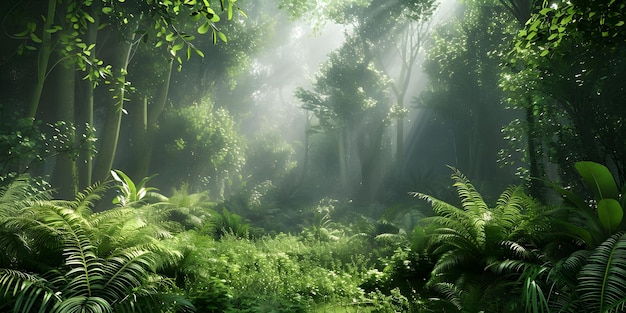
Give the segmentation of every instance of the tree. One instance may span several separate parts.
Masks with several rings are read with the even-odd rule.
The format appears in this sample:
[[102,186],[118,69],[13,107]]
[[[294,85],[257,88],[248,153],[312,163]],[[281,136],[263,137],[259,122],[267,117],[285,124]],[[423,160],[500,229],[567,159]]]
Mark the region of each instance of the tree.
[[[363,2],[321,1],[314,4],[289,1],[284,1],[280,4],[296,17],[305,17],[322,24],[328,20],[349,27],[349,38],[345,46],[351,45],[359,58],[364,68],[370,68],[377,71],[384,69],[389,73],[394,72],[392,58],[388,58],[389,51],[393,49],[394,41],[387,38],[399,38],[395,35],[400,33],[410,37],[425,35],[412,33],[409,27],[406,33],[401,31],[411,21],[418,23],[427,21],[432,13],[435,6],[434,1],[401,1],[395,2],[379,1]],[[385,176],[384,169],[389,166],[389,160],[384,161],[385,157],[380,151],[384,145],[386,151],[391,144],[379,141],[386,126],[380,124],[382,128],[375,126],[371,128],[369,132],[362,132],[363,137],[354,139],[340,135],[338,140],[354,141],[361,168],[362,200],[366,201],[376,194],[375,190],[382,184],[381,178]],[[400,76],[393,84],[388,80],[387,85],[383,89],[395,88],[396,97],[401,105],[390,112],[389,106],[379,113],[378,119],[386,124],[390,123],[390,118],[398,119],[398,133],[402,133],[397,140],[399,150],[403,150],[403,132],[404,98],[409,87],[412,66],[415,64],[423,38],[419,38],[410,46],[407,38],[405,49],[399,53],[401,59]],[[346,178],[348,172],[340,159],[339,170],[344,184],[348,182]],[[322,14],[318,16],[311,16],[311,7],[317,7]],[[366,93],[373,93],[378,92],[373,90],[369,91],[364,84],[363,89]],[[377,125],[372,120],[369,125]],[[377,183],[373,177],[378,177]],[[339,155],[344,154],[340,149]]]
[[[518,35],[513,48],[507,59],[511,70],[504,75],[503,86],[509,92],[512,105],[527,109],[534,122],[534,133],[555,135],[540,138],[549,162],[558,165],[558,173],[566,182],[575,179],[573,161],[589,160],[608,165],[616,174],[621,183],[625,182],[624,159],[625,155],[623,138],[614,134],[623,132],[623,116],[618,99],[623,96],[624,39],[623,4],[615,1],[558,2],[551,6],[546,5],[535,12]],[[527,95],[523,99],[520,94]]]
[[[408,1],[393,22],[388,32],[390,34],[389,39],[381,38],[383,47],[388,48],[379,52],[377,64],[384,70],[390,80],[390,88],[396,100],[390,111],[390,117],[396,119],[396,167],[400,169],[404,168],[405,149],[404,144],[404,120],[408,113],[405,102],[411,85],[414,68],[430,33],[430,27],[432,23],[432,15],[438,5],[434,1]],[[391,51],[393,57],[388,56]]]
[[[79,132],[70,138],[72,147],[79,156],[59,154],[56,164],[61,166],[65,157],[68,170],[59,169],[55,173],[71,173],[70,177],[62,177],[52,180],[65,182],[58,185],[60,196],[66,197],[76,190],[80,176],[81,185],[88,185],[91,179],[102,180],[108,175],[117,149],[122,115],[130,86],[126,76],[133,49],[143,42],[153,43],[157,47],[166,48],[173,61],[182,64],[180,53],[186,50],[188,59],[193,51],[203,57],[202,52],[193,45],[193,36],[178,30],[179,25],[191,16],[197,24],[196,31],[201,34],[211,31],[214,41],[227,39],[215,25],[221,18],[208,1],[131,2],[111,0],[97,1],[46,1],[47,6],[30,7],[27,3],[15,1],[8,5],[7,16],[20,16],[24,18],[9,18],[7,28],[13,31],[20,43],[17,49],[18,53],[36,55],[38,60],[32,95],[26,107],[17,103],[10,105],[21,112],[23,117],[31,120],[45,118],[48,112],[64,112],[63,121]],[[86,89],[94,90],[97,85],[96,94],[100,96],[105,113],[103,126],[98,133],[99,153],[94,166],[89,166],[90,155],[93,151],[91,141],[87,139],[87,147],[77,145],[74,141],[82,142],[82,138],[89,136],[94,123],[92,106],[94,94]],[[223,15],[230,19],[237,8],[232,1],[223,0],[218,2]],[[65,75],[64,79],[54,80],[65,84],[54,89],[47,78],[50,72],[56,75]],[[60,96],[51,98],[56,100],[44,106],[40,105],[42,93]],[[66,78],[73,77],[73,67],[84,71],[73,83]],[[73,107],[75,93],[80,95],[80,99],[85,106]],[[78,111],[81,122],[79,127],[70,111]],[[87,79],[90,83],[84,83],[79,79]],[[91,167],[98,170],[91,175]],[[107,49],[96,50],[96,45]],[[76,160],[81,160],[81,167],[76,164]],[[39,22],[40,15],[47,17]],[[76,172],[79,167],[82,173]]]
[[[498,89],[498,81],[500,72],[498,51],[502,50],[508,39],[512,37],[514,25],[506,16],[506,12],[498,5],[468,5],[463,8],[463,16],[442,25],[435,31],[429,51],[424,64],[424,70],[430,78],[427,88],[416,100],[418,107],[431,110],[435,117],[429,122],[434,127],[438,121],[445,132],[436,135],[446,139],[445,142],[451,142],[452,146],[438,153],[453,155],[447,157],[453,165],[478,181],[495,183],[502,180],[508,181],[512,175],[498,168],[498,153],[504,144],[500,128],[510,120],[512,114],[506,111],[500,100],[501,94]],[[419,147],[429,143],[432,147],[436,143],[432,138],[420,138],[417,134],[413,134],[411,145]],[[421,152],[414,148],[416,154]],[[417,142],[422,139],[425,143]]]
[[152,165],[160,170],[160,175],[155,177],[155,182],[162,186],[179,186],[186,182],[193,188],[209,191],[214,199],[224,199],[227,184],[239,171],[245,163],[244,155],[245,145],[236,130],[235,123],[226,109],[214,109],[213,104],[206,100],[198,105],[170,109],[166,110],[161,120],[160,128],[156,134],[159,139],[154,148],[162,153],[154,156]]
[[371,176],[380,165],[383,149],[384,119],[388,110],[385,90],[386,84],[385,77],[374,68],[373,64],[365,62],[363,52],[355,38],[350,38],[340,50],[333,53],[318,77],[312,92],[301,88],[297,90],[296,95],[303,103],[303,108],[313,112],[319,121],[320,130],[333,132],[336,137],[340,185],[343,190],[348,190],[349,183],[353,182],[348,167],[348,155],[355,152],[361,164],[360,180],[369,192],[373,191]]
[[[246,17],[236,18],[220,25],[220,31],[229,34],[227,41],[214,44],[210,36],[200,36],[193,39],[194,48],[201,49],[207,58],[193,57],[185,61],[184,66],[176,70],[177,61],[168,53],[154,53],[154,48],[150,45],[141,45],[135,53],[134,59],[142,60],[131,63],[128,78],[136,89],[127,102],[128,119],[123,120],[120,142],[121,156],[114,166],[127,170],[130,176],[136,179],[147,176],[152,171],[156,170],[152,162],[160,157],[153,153],[155,146],[161,145],[158,135],[160,127],[168,127],[164,123],[164,115],[167,111],[175,110],[170,106],[179,107],[184,111],[188,107],[200,105],[207,101],[214,103],[213,111],[223,107],[241,123],[239,115],[249,107],[240,108],[239,105],[250,105],[249,101],[241,103],[241,95],[247,95],[249,90],[234,90],[243,78],[253,56],[263,48],[273,44],[266,39],[271,38],[275,21],[263,18],[269,9],[267,4],[252,4],[246,5]],[[178,26],[180,32],[193,33],[195,22],[190,21]],[[239,97],[225,98],[221,95],[234,92]],[[144,73],[153,73],[158,79],[152,76]]]

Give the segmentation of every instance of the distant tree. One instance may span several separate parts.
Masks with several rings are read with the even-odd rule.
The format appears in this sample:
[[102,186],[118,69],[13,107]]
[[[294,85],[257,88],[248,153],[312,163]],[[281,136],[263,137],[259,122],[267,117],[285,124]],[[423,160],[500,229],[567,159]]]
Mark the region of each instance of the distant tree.
[[[355,1],[320,1],[312,3],[285,0],[279,3],[294,16],[308,18],[320,24],[330,21],[344,25],[349,29],[349,38],[344,46],[350,45],[355,52],[351,57],[356,58],[355,63],[362,63],[363,67],[378,71],[384,71],[393,76],[392,79],[386,78],[386,85],[377,87],[386,91],[393,90],[397,103],[392,109],[390,105],[391,99],[380,100],[387,102],[380,116],[381,126],[367,128],[362,133],[361,139],[339,138],[354,143],[356,154],[359,158],[361,168],[360,172],[363,194],[367,200],[375,196],[376,185],[380,186],[385,175],[383,169],[389,166],[389,160],[384,161],[381,149],[387,150],[390,145],[387,141],[374,144],[382,135],[391,118],[398,120],[397,131],[400,135],[397,140],[398,150],[403,150],[403,119],[405,114],[404,99],[408,90],[413,67],[417,59],[419,48],[423,43],[424,31],[418,29],[425,26],[435,6],[435,2],[418,0],[392,2],[375,0],[367,2]],[[399,74],[394,72],[393,58],[387,58],[391,51],[398,54],[400,66]],[[344,184],[348,182],[346,166],[339,163],[339,171]],[[374,93],[378,91],[368,90],[363,86],[364,93]],[[378,182],[374,184],[372,177],[377,177]],[[313,15],[319,9],[321,15]],[[415,29],[406,25],[415,25]],[[400,160],[403,153],[398,153]]]
[[[321,70],[314,85],[314,91],[309,91],[302,88],[297,90],[296,95],[303,103],[303,108],[314,113],[319,122],[319,130],[326,132],[332,132],[336,137],[339,174],[342,189],[348,191],[349,182],[361,181],[365,187],[374,183],[371,176],[379,165],[383,150],[383,138],[385,127],[384,121],[388,110],[388,103],[385,90],[387,83],[385,76],[374,68],[373,64],[364,62],[363,53],[355,38],[350,38],[341,49],[332,53],[328,61]],[[353,178],[348,167],[348,156],[353,153],[357,155],[361,164],[360,179]]]
[[505,173],[498,175],[498,153],[505,145],[500,129],[509,121],[512,115],[501,103],[502,94],[498,88],[500,71],[498,51],[502,51],[514,33],[514,23],[508,18],[503,8],[495,3],[475,5],[468,3],[463,12],[463,16],[452,20],[436,29],[424,63],[424,69],[430,79],[427,89],[416,99],[418,107],[431,109],[437,117],[449,131],[453,145],[452,149],[454,165],[475,180],[484,182],[511,178]]
[[373,46],[380,46],[377,58],[377,64],[386,74],[390,80],[390,88],[396,102],[391,108],[389,117],[396,120],[396,167],[401,170],[404,166],[405,153],[404,134],[405,130],[404,121],[408,113],[406,102],[407,93],[412,89],[412,78],[421,53],[430,35],[433,14],[438,5],[435,1],[403,1],[397,16],[391,18],[387,22],[391,24],[387,31],[390,36],[381,36],[380,42]]

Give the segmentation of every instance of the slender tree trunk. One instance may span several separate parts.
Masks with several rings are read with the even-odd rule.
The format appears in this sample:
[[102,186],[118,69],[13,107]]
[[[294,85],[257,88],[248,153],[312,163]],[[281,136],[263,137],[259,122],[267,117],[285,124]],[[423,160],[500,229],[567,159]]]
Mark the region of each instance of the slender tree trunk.
[[34,119],[35,115],[36,115],[43,90],[52,50],[52,34],[44,30],[51,28],[54,21],[56,10],[57,0],[48,0],[48,6],[46,20],[43,26],[41,47],[39,51],[37,65],[37,74],[35,83],[30,102],[26,110],[25,114],[27,118]]
[[[76,194],[78,186],[76,165],[75,150],[74,152],[76,138],[74,129],[75,81],[75,67],[72,61],[65,60],[56,66],[52,72],[50,99],[55,107],[56,116],[56,120],[65,122],[68,131],[60,130],[68,137],[66,142],[60,143],[61,149],[67,149],[58,152],[52,177],[52,185],[56,192],[56,196],[61,199],[73,199]],[[58,58],[64,58],[60,54]]]
[[[527,138],[527,150],[529,161],[529,173],[531,178],[528,183],[531,196],[541,200],[546,200],[542,191],[542,188],[543,183],[540,181],[544,176],[543,164],[541,160],[542,156],[539,137],[536,130],[536,123],[532,106],[526,107]],[[530,98],[528,101],[531,102]]]
[[153,104],[149,107],[147,99],[144,99],[143,112],[142,118],[136,121],[134,127],[140,126],[139,123],[142,123],[141,127],[142,131],[136,133],[134,146],[138,148],[135,169],[133,175],[134,179],[140,179],[149,175],[151,161],[154,148],[156,132],[155,126],[166,105],[168,97],[174,58],[170,58],[168,62],[168,71],[157,96],[153,99]]
[[[396,161],[398,170],[403,171],[404,167],[404,158],[405,160],[404,151],[404,117],[397,118],[396,141]],[[400,108],[404,108],[403,104]]]
[[311,119],[309,111],[305,109],[305,118],[304,141],[304,152],[302,165],[302,169],[299,180],[296,187],[302,186],[308,172],[310,145],[309,140],[310,142],[310,125]]
[[95,167],[93,173],[93,180],[102,181],[106,179],[111,171],[117,148],[119,137],[121,120],[123,113],[123,103],[126,96],[126,81],[125,76],[129,60],[134,38],[134,33],[138,24],[134,26],[127,25],[125,34],[120,31],[114,31],[109,46],[116,46],[114,50],[116,53],[110,63],[114,69],[115,77],[112,78],[116,83],[114,94],[106,101],[105,110],[106,110],[104,122],[99,139],[100,144],[95,162]]
[[[94,127],[94,87],[93,82],[86,80],[77,81],[77,97],[76,116],[77,138],[84,138],[82,135],[89,136],[91,132],[87,127]],[[82,143],[80,153],[77,160],[78,180],[78,188],[82,190],[86,188],[92,184],[92,173],[93,169],[92,165],[94,145],[92,141],[87,141]],[[99,24],[100,8],[96,1],[91,7],[90,15],[95,19],[94,23],[90,24],[86,35],[85,42],[88,45],[96,43]],[[88,57],[92,62],[96,59],[95,51]]]
[[149,166],[152,150],[152,138],[149,124],[148,123],[148,97],[144,96],[140,106],[128,114],[132,118],[131,132],[132,130],[131,144],[130,148],[134,152],[129,155],[137,157],[131,162],[132,168],[129,174],[132,179],[137,180],[148,176]]
[[347,151],[346,150],[346,141],[347,131],[345,127],[341,127],[338,131],[338,160],[340,179],[340,185],[342,191],[347,191],[348,187],[348,180],[346,156]]

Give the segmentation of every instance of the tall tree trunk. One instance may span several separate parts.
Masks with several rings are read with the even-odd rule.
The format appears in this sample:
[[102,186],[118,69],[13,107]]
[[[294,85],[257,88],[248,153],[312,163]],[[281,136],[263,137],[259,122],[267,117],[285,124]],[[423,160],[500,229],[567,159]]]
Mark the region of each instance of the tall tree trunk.
[[[86,80],[77,81],[77,96],[76,117],[77,137],[80,138],[91,135],[91,131],[86,127],[94,127],[94,87],[93,82]],[[92,141],[87,140],[81,144],[81,149],[77,160],[78,182],[78,187],[81,191],[92,184],[92,165],[94,145]],[[99,25],[100,8],[97,1],[90,8],[90,14],[96,21],[90,24],[86,35],[85,42],[88,45],[96,43],[98,29]],[[94,50],[88,58],[93,62],[96,57]],[[77,75],[81,75],[79,72]]]
[[[140,179],[149,175],[151,161],[154,148],[156,132],[155,126],[165,107],[169,93],[169,89],[174,59],[170,58],[167,65],[168,66],[166,75],[158,94],[153,100],[153,104],[149,106],[146,98],[143,107],[144,112],[142,117],[135,120],[135,125],[132,127],[144,129],[136,133],[134,146],[138,148],[135,169],[132,177],[136,179]],[[143,125],[138,124],[143,122]]]
[[530,179],[528,183],[529,191],[532,196],[540,200],[545,200],[545,196],[543,192],[543,184],[542,180],[544,177],[544,172],[542,159],[540,136],[537,134],[535,117],[533,113],[533,107],[530,102],[533,100],[528,99],[529,105],[526,109],[527,137],[527,150],[529,162],[529,171]]
[[340,187],[342,191],[348,191],[348,173],[346,155],[347,154],[346,147],[346,141],[347,131],[345,127],[340,127],[338,130],[338,160],[340,179]]
[[[396,141],[396,161],[398,170],[403,171],[404,169],[404,158],[405,160],[404,151],[404,117],[397,118]],[[404,109],[403,103],[402,105],[400,101],[398,101],[400,108]]]
[[26,110],[25,117],[34,119],[35,115],[36,115],[43,90],[48,68],[49,61],[52,53],[52,34],[44,30],[50,29],[54,22],[56,10],[57,0],[48,0],[48,6],[46,19],[42,29],[42,43],[39,51],[37,65],[37,74],[34,88],[31,95],[31,99]]
[[311,119],[309,111],[305,109],[305,118],[304,141],[303,145],[304,149],[304,152],[302,164],[302,170],[300,174],[300,177],[295,187],[301,187],[308,173],[309,162],[310,148],[310,138],[309,138],[311,130],[310,129],[311,123]]
[[[137,108],[128,113],[131,120],[131,131],[130,148],[132,152],[128,155],[133,158],[130,163],[132,166],[128,173],[133,180],[137,180],[148,176],[149,166],[152,149],[152,136],[149,135],[149,128],[154,128],[149,126],[148,121],[148,97],[144,96],[142,100],[135,100],[141,103]],[[151,143],[147,143],[149,139]]]
[[[76,138],[74,129],[75,81],[75,67],[73,62],[67,59],[58,64],[51,73],[53,78],[50,82],[50,99],[55,107],[56,117],[56,121],[65,123],[63,128],[61,128],[62,135],[67,135],[66,142],[59,143],[62,150],[57,153],[51,184],[56,191],[56,196],[61,199],[73,199],[76,194],[78,186],[76,166],[75,150],[74,152]],[[59,54],[58,57],[62,59],[64,57]]]
[[115,83],[114,93],[105,103],[105,117],[101,132],[99,139],[100,144],[95,162],[95,167],[93,173],[93,179],[97,181],[102,181],[106,179],[111,171],[117,148],[123,111],[123,103],[126,96],[126,81],[125,77],[135,34],[138,23],[135,26],[127,25],[124,32],[120,30],[114,30],[110,40],[109,46],[113,46],[115,53],[109,63],[113,67],[115,77],[112,78]]

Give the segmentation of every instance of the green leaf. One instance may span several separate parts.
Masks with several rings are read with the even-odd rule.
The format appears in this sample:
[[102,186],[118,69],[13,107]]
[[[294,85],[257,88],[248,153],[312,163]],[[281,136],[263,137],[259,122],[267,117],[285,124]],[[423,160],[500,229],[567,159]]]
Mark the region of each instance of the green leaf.
[[29,34],[29,30],[28,29],[19,33],[14,34],[14,36],[18,37],[22,37],[27,35]]
[[549,12],[554,10],[553,9],[549,7],[545,8],[544,8],[538,13],[541,15],[545,15]]
[[223,42],[227,42],[227,38],[225,34],[221,32],[217,32],[217,33],[219,37]]
[[598,204],[598,214],[600,221],[605,229],[612,233],[616,231],[621,223],[624,214],[623,209],[618,201],[614,199],[602,199]]
[[244,11],[240,9],[237,9],[238,13],[244,17],[245,18],[247,18],[248,17]]
[[85,12],[83,12],[85,19],[86,19],[91,23],[95,23],[95,19],[92,16]]
[[206,22],[200,26],[197,30],[199,34],[205,34],[209,31],[210,27],[210,23],[208,22]]
[[42,40],[34,33],[30,33],[30,37],[33,42],[38,43],[42,43]]
[[205,55],[204,54],[201,50],[197,49],[194,49],[194,50],[199,56],[204,58]]
[[184,43],[180,43],[175,45],[172,47],[172,49],[174,52],[181,50],[184,46]]
[[203,16],[198,12],[192,12],[190,15],[192,20],[194,21],[198,21]]
[[575,163],[576,169],[582,178],[587,188],[589,188],[593,193],[596,200],[607,199],[612,199],[619,200],[619,192],[614,178],[609,170],[603,165],[589,161],[584,161]]
[[109,14],[113,12],[113,9],[110,7],[104,7],[103,6],[102,11],[105,14]]
[[167,42],[168,41],[174,41],[175,37],[176,39],[176,34],[174,33],[171,33],[167,34],[165,38]]

